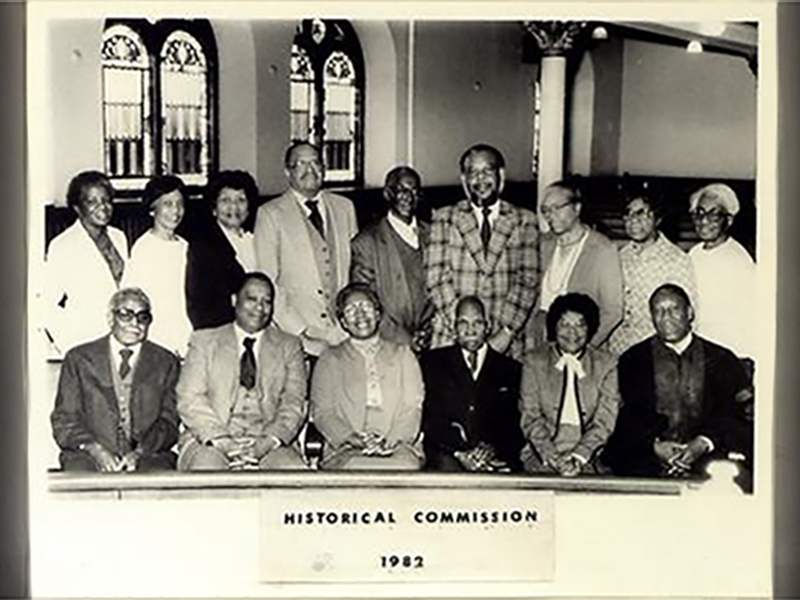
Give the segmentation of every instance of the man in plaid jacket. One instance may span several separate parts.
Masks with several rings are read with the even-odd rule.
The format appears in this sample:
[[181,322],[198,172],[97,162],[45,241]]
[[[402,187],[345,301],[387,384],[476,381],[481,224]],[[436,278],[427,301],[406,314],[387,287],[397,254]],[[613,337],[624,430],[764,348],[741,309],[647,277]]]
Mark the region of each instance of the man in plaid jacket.
[[472,295],[478,296],[487,308],[490,322],[489,344],[497,351],[521,359],[523,326],[539,293],[538,262],[538,228],[535,214],[499,198],[504,183],[505,165],[503,155],[491,145],[479,144],[468,149],[460,159],[462,185],[468,198],[435,211],[424,258],[428,291],[436,308],[433,326],[432,349],[455,343],[454,317],[456,304],[461,297]]

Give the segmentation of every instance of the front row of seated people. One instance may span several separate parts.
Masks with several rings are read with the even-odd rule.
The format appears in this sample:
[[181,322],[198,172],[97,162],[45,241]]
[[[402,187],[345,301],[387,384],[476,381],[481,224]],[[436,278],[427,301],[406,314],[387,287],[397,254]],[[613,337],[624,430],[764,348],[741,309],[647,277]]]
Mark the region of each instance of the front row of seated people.
[[298,439],[309,417],[325,439],[319,468],[334,470],[460,471],[549,473],[570,476],[595,473],[640,476],[681,476],[698,473],[706,460],[736,452],[752,460],[751,386],[740,362],[730,351],[692,333],[693,309],[687,292],[672,283],[660,286],[649,299],[656,334],[625,352],[620,359],[588,345],[600,321],[598,306],[586,294],[568,293],[554,300],[545,318],[549,343],[526,355],[523,365],[494,351],[487,342],[490,327],[482,301],[475,297],[463,297],[456,306],[456,343],[415,356],[408,345],[386,340],[379,334],[382,306],[370,286],[353,282],[336,297],[336,315],[349,338],[321,353],[309,385],[301,340],[272,326],[275,291],[268,275],[248,272],[235,296],[233,322],[194,332],[182,370],[177,356],[146,339],[153,317],[148,296],[138,288],[123,288],[112,295],[108,316],[110,332],[99,339],[72,348],[64,359],[51,421],[65,471],[230,470],[308,469]]

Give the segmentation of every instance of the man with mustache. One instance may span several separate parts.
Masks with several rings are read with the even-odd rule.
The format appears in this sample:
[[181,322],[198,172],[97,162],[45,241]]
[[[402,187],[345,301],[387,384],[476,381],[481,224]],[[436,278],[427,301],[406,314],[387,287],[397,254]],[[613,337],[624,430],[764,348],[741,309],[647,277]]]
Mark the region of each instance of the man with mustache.
[[532,211],[515,206],[500,198],[505,180],[505,163],[502,154],[495,147],[477,143],[462,155],[460,162],[462,184],[467,198],[435,211],[424,259],[427,287],[436,311],[433,322],[432,349],[455,343],[455,309],[460,297],[476,295],[486,307],[489,326],[488,343],[496,352],[509,354],[512,358],[521,359],[523,326],[538,296],[539,287],[538,266],[538,230],[536,216]]

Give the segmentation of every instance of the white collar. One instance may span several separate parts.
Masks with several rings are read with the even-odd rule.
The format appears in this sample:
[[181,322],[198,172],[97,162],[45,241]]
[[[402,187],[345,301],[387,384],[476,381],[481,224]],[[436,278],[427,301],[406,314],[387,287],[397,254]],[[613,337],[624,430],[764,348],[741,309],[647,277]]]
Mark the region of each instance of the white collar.
[[[477,363],[475,372],[471,374],[476,380],[480,373],[488,352],[488,345],[489,344],[485,343],[476,351],[477,355]],[[470,367],[469,358],[470,352],[462,347],[461,349],[462,355],[464,360],[468,367]]]
[[415,249],[419,249],[418,225],[416,217],[412,216],[411,223],[407,223],[390,211],[387,215],[387,219],[390,225],[397,234],[409,245]]
[[682,339],[677,342],[673,343],[668,342],[664,341],[665,345],[671,349],[679,355],[682,355],[691,343],[693,339],[693,335],[691,331]]
[[309,200],[318,202],[320,211],[324,219],[324,211],[321,209],[324,205],[324,199],[323,190],[320,189],[312,199],[305,196],[298,191],[292,188],[290,188],[296,200],[306,215],[310,214],[310,210],[306,204]]
[[115,338],[113,334],[109,334],[110,344],[110,348],[111,356],[117,371],[118,371],[122,358],[120,353],[122,349],[128,349],[132,351],[131,356],[128,361],[132,369],[135,365],[138,359],[142,343],[141,342],[130,346],[126,346],[122,344]]
[[[498,198],[489,208],[489,219],[490,225],[493,225],[499,215],[500,209],[500,199]],[[478,207],[475,203],[468,199],[468,201],[477,219],[479,224],[482,224],[484,207]]]
[[376,356],[380,343],[380,335],[377,334],[372,337],[367,339],[357,339],[350,336],[350,340],[355,349],[365,356]]
[[557,370],[562,371],[566,368],[570,372],[575,374],[578,379],[581,379],[585,377],[585,373],[580,359],[577,355],[569,353],[561,352],[555,366]]
[[247,338],[255,338],[254,347],[254,354],[258,354],[257,348],[258,349],[265,330],[264,329],[252,334],[245,331],[234,321],[234,330],[237,340],[237,346],[241,351],[243,348],[244,340]]

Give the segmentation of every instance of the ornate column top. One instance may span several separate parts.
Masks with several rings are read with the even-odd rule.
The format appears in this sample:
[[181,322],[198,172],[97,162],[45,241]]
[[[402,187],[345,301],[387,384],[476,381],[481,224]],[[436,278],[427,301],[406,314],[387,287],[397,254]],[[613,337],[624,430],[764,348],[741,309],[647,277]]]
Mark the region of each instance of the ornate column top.
[[588,22],[576,21],[526,21],[522,23],[526,30],[536,41],[544,56],[564,56],[574,49],[576,40],[586,27]]

